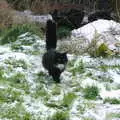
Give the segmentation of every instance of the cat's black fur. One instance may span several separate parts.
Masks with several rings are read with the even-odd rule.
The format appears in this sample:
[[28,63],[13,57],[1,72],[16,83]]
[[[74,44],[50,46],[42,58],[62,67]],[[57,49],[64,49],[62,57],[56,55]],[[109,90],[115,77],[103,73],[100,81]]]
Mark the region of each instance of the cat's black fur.
[[[57,40],[56,33],[56,26],[55,22],[51,21],[53,20],[49,20],[47,21],[46,30],[47,28],[46,33],[46,47],[47,51],[48,52],[44,53],[42,60],[42,63],[45,69],[47,69],[49,73],[49,75],[51,75],[56,82],[60,82],[60,76],[62,72],[63,72],[68,61],[67,54],[66,52],[64,53],[57,52],[56,49]],[[62,68],[60,68],[60,65],[62,65]]]

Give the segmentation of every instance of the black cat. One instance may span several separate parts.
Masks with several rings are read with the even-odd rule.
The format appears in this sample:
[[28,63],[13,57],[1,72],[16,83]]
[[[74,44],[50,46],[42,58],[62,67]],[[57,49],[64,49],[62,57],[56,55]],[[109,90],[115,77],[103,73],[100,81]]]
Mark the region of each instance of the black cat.
[[56,82],[60,82],[60,76],[62,72],[63,72],[68,61],[67,54],[66,52],[64,53],[57,52],[56,49],[57,40],[56,33],[56,26],[55,22],[51,21],[53,20],[49,20],[47,21],[46,30],[46,46],[47,52],[45,53],[44,54],[42,58],[42,63],[45,69],[47,69],[49,73],[49,75],[51,75]]

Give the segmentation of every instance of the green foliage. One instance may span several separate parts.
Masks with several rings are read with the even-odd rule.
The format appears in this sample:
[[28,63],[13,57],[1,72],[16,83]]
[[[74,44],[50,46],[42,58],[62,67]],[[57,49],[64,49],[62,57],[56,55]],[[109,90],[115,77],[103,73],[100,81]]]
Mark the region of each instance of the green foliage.
[[86,86],[88,87],[84,88],[83,93],[85,98],[88,99],[95,100],[99,94],[99,90],[97,86]]
[[115,98],[106,98],[104,101],[104,103],[116,104],[120,104],[120,100]]
[[25,24],[21,25],[17,25],[11,26],[13,27],[8,29],[2,33],[2,38],[0,42],[1,44],[5,44],[9,43],[14,42],[17,40],[18,36],[24,33],[29,32],[33,34],[36,34],[40,36],[41,37],[42,37],[42,33],[41,32],[38,28],[37,26],[29,24]]
[[57,112],[54,114],[53,115],[50,119],[47,120],[69,120],[69,113],[67,112],[58,112],[60,111]]
[[66,38],[64,37],[70,36],[71,32],[71,29],[65,26],[62,26],[58,28],[57,31],[57,37],[61,39],[62,38]]
[[76,97],[75,93],[70,93],[72,92],[65,94],[62,102],[62,106],[66,107],[70,107],[70,106],[73,102],[74,100],[77,96]]

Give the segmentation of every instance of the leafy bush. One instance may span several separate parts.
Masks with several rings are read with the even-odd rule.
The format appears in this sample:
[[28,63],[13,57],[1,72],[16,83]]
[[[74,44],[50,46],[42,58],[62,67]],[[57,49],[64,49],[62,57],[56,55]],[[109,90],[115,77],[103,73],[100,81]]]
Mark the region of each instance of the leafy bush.
[[24,33],[29,32],[33,34],[36,34],[40,36],[41,37],[42,37],[42,33],[38,28],[38,27],[32,24],[33,25],[28,24],[25,24],[21,25],[17,25],[11,26],[13,27],[8,29],[2,33],[2,38],[0,42],[2,43],[0,44],[7,44],[5,43],[15,42],[16,41],[18,36]]
[[97,86],[86,86],[88,87],[84,88],[83,92],[84,96],[86,99],[90,99],[95,100],[99,94],[99,90]]

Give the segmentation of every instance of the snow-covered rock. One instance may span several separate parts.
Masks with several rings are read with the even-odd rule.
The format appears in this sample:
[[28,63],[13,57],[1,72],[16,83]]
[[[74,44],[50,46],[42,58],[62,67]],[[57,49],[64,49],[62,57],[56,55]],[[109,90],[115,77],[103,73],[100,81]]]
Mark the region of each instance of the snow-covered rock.
[[116,21],[108,20],[104,20],[100,19],[100,20],[95,21],[91,23],[89,23],[86,25],[80,28],[76,29],[72,31],[72,37],[78,38],[82,37],[80,38],[84,37],[87,41],[86,44],[87,42],[89,43],[94,39],[96,39],[97,40],[99,44],[104,42],[105,43],[107,44],[109,48],[113,50],[113,49],[117,49],[118,45],[117,47],[117,44],[120,43],[120,23],[114,22]]

